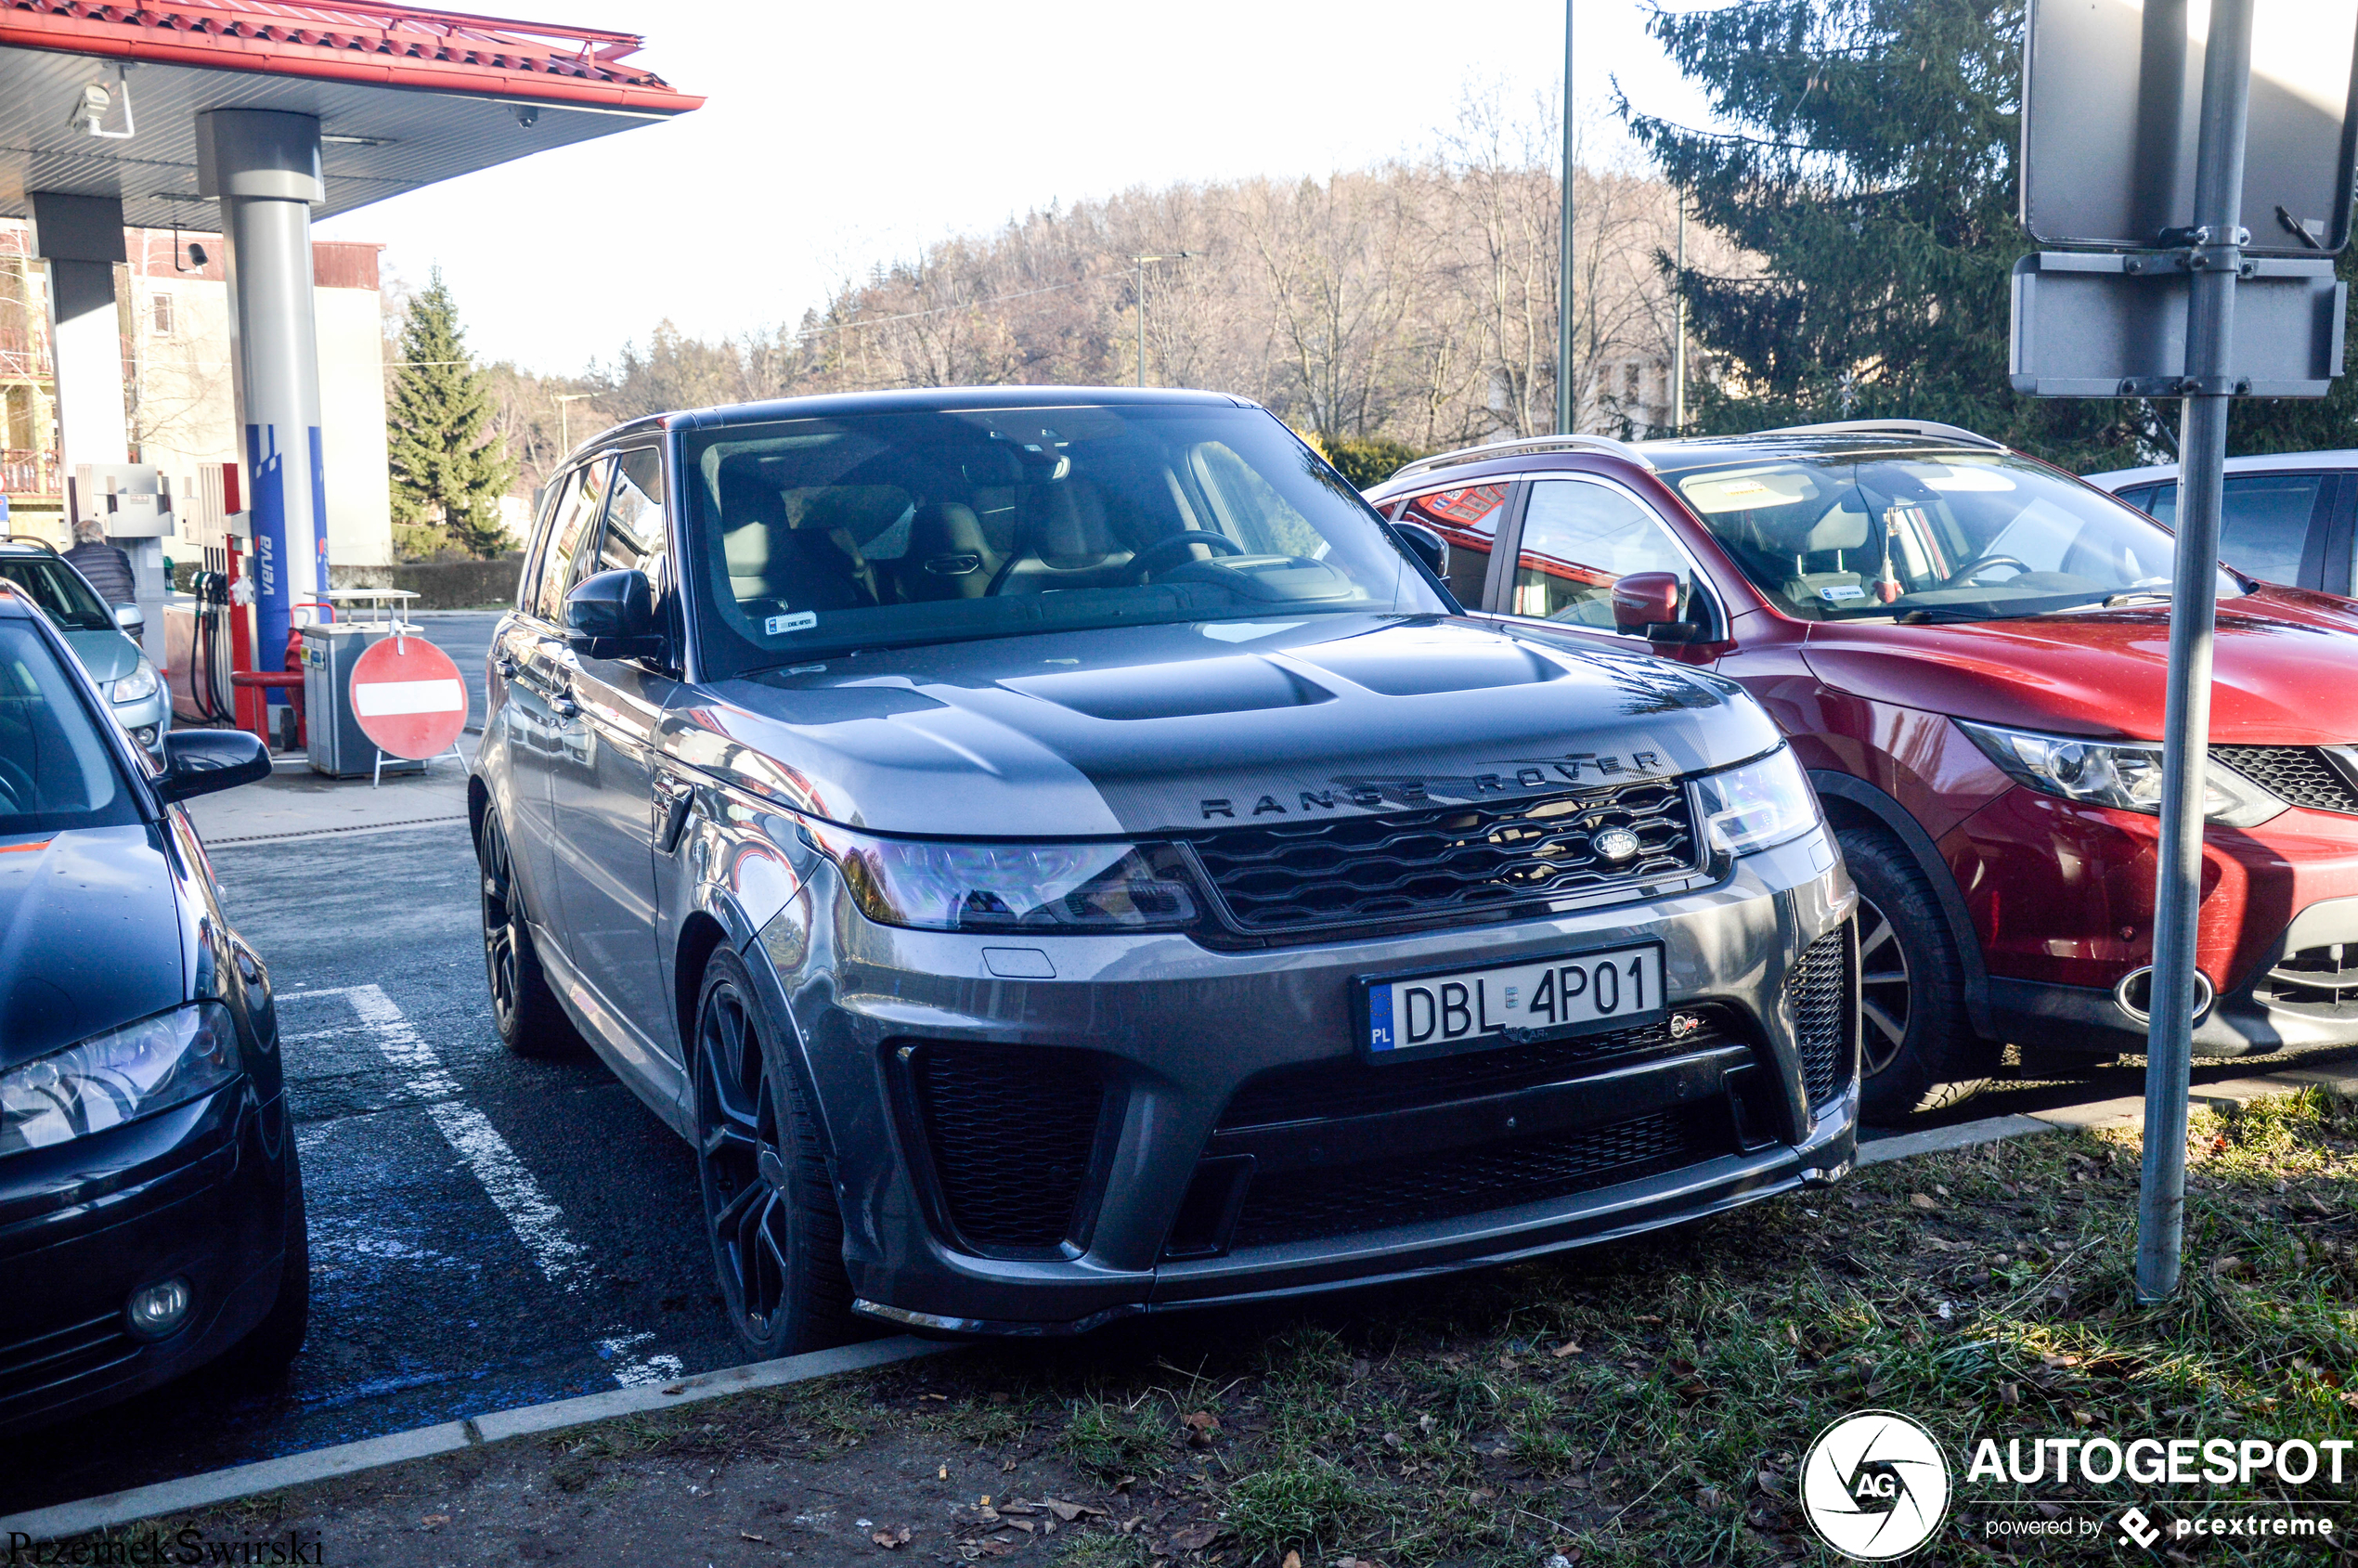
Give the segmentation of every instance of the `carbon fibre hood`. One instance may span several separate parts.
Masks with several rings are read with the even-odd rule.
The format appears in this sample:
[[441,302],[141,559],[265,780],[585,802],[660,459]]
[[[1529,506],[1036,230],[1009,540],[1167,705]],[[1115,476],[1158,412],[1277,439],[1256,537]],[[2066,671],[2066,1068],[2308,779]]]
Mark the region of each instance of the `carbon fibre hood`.
[[1244,822],[1363,814],[1679,774],[1731,764],[1779,744],[1773,723],[1734,683],[1606,638],[1456,617],[1333,615],[1069,632],[871,652],[717,684],[711,705],[667,713],[666,750],[829,821],[878,831],[947,836],[1131,836]]

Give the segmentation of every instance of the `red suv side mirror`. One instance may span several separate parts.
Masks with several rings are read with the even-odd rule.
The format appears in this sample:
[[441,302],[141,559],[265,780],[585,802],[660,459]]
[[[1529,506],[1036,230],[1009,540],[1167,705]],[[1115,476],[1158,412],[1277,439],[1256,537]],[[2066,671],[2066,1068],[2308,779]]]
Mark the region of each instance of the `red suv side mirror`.
[[1695,628],[1680,621],[1678,612],[1683,585],[1678,575],[1665,572],[1640,572],[1621,577],[1613,587],[1612,603],[1615,625],[1618,630],[1643,635],[1653,641],[1686,641]]

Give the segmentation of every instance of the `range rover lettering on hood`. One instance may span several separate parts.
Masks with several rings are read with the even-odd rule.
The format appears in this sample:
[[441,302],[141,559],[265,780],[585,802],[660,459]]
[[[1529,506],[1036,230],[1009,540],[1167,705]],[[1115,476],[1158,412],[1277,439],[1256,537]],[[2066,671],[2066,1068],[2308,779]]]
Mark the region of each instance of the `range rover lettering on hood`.
[[1391,806],[1408,810],[1426,805],[1470,802],[1496,795],[1555,790],[1566,784],[1598,785],[1670,772],[1656,751],[1637,751],[1626,755],[1577,753],[1538,763],[1516,763],[1463,777],[1435,779],[1337,780],[1322,787],[1289,791],[1300,803],[1291,809],[1272,793],[1263,793],[1247,806],[1237,797],[1208,797],[1199,802],[1205,820],[1276,814],[1316,815],[1350,806],[1370,810]]

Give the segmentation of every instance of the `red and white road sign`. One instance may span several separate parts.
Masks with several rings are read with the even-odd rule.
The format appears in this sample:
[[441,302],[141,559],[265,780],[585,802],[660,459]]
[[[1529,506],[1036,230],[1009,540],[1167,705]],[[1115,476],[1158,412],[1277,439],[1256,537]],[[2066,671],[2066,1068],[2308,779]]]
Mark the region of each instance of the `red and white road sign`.
[[357,722],[369,740],[389,757],[423,760],[449,749],[465,726],[470,699],[457,665],[437,647],[420,636],[387,637],[365,650],[351,670],[351,695]]

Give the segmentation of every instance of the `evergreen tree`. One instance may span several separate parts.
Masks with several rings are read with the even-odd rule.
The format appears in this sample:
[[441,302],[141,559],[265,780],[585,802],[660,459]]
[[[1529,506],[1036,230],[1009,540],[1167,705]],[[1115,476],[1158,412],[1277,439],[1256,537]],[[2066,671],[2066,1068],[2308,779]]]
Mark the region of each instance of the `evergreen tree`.
[[388,449],[393,512],[398,523],[438,525],[454,543],[478,557],[497,554],[505,542],[498,504],[515,476],[516,464],[501,441],[486,430],[493,410],[486,377],[467,354],[454,303],[437,267],[427,288],[410,301],[399,340],[400,358],[388,417]]
[[1725,432],[1843,418],[1909,417],[1956,422],[2079,470],[2142,463],[2174,434],[2175,404],[2017,397],[2007,385],[2010,267],[2034,247],[2018,222],[2015,175],[2024,16],[2021,0],[1745,0],[1722,9],[1653,12],[1648,27],[1732,129],[1704,133],[1623,109],[1631,131],[1689,194],[1692,212],[1766,263],[1756,277],[1688,275],[1684,282],[1695,340],[1729,365],[1723,384],[1698,388],[1691,413],[1699,431]]

